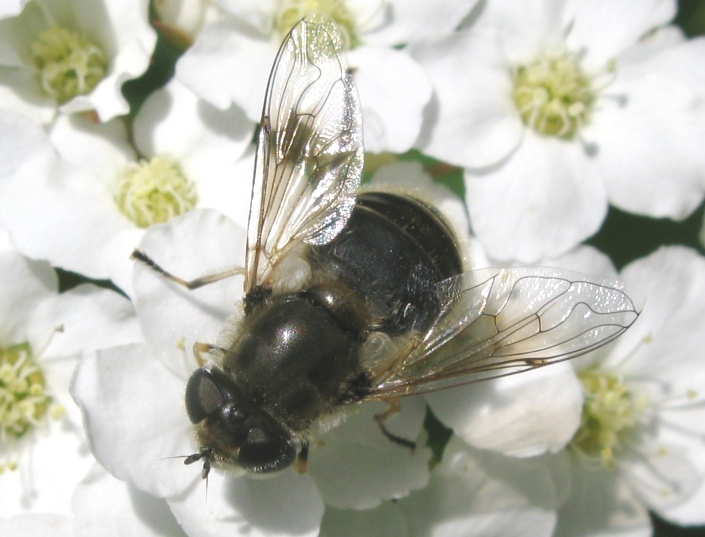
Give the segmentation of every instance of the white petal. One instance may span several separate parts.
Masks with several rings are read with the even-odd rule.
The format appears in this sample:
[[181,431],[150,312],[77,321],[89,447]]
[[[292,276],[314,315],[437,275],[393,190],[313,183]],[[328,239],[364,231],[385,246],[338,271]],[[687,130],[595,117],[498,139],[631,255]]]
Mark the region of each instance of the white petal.
[[400,153],[409,150],[418,136],[421,126],[423,109],[431,98],[432,90],[429,80],[421,67],[403,51],[381,47],[366,46],[349,52],[349,59],[355,73],[355,80],[360,96],[364,120],[364,142],[366,150],[375,153],[386,151]]
[[407,537],[409,533],[405,519],[396,504],[392,502],[386,502],[376,508],[359,511],[355,510],[338,510],[327,506],[323,519],[319,537],[338,537],[343,535],[347,537],[365,537],[374,536],[397,537]]
[[41,535],[45,537],[74,537],[74,526],[73,521],[69,516],[65,516],[50,514],[28,514],[26,515],[20,515],[6,520],[0,519],[0,534],[6,537],[24,537],[37,535]]
[[184,466],[178,456],[190,455],[194,450],[192,428],[184,409],[183,394],[185,379],[175,375],[150,356],[145,346],[133,344],[99,352],[84,359],[76,371],[70,392],[83,412],[84,424],[94,455],[113,475],[153,495],[162,497],[180,494],[197,480],[192,468]]
[[[10,67],[0,69],[0,107],[5,110],[10,110],[21,114],[42,125],[48,125],[56,115],[56,108],[54,100],[41,91],[37,83],[35,74],[28,69]],[[3,36],[0,32],[0,48],[4,47]]]
[[153,156],[166,153],[176,157],[187,176],[196,179],[220,167],[231,165],[240,158],[251,141],[255,126],[245,118],[241,110],[236,107],[231,107],[227,111],[219,110],[210,105],[199,100],[195,94],[176,79],[152,94],[144,103],[134,123],[134,133],[135,143],[142,154]]
[[0,178],[10,177],[23,165],[30,159],[34,160],[45,158],[52,154],[52,150],[47,141],[46,134],[39,125],[25,116],[10,110],[0,110]]
[[226,535],[245,534],[251,537],[293,536],[302,537],[318,535],[324,507],[311,476],[297,474],[292,470],[287,470],[267,479],[238,478],[212,470],[208,480],[207,501],[205,483],[192,488],[189,493],[168,500],[173,512],[190,537],[222,537]]
[[195,37],[205,22],[212,16],[218,16],[212,13],[215,9],[205,0],[163,0],[152,4],[160,23],[170,29],[181,33],[191,38]]
[[197,185],[199,207],[215,208],[245,225],[247,220],[254,163],[252,158],[240,159],[248,148],[254,131],[254,126],[235,105],[224,111],[198,99],[193,93],[177,80],[173,80],[163,89],[157,91],[145,102],[134,124],[135,141],[142,154],[150,156],[169,155],[177,160],[184,174]]
[[[365,43],[383,44],[392,46],[404,43],[411,43],[424,39],[432,38],[451,33],[456,29],[462,20],[474,7],[477,1],[452,1],[436,3],[427,2],[423,0],[389,0],[381,11],[386,10],[388,20],[383,26],[361,36]],[[358,21],[363,21],[367,18],[357,17]]]
[[[702,436],[695,435],[686,427],[671,427],[672,423],[662,415],[665,425],[661,440],[679,448],[675,455],[687,458],[690,465],[695,471],[686,482],[697,480],[696,489],[673,505],[653,506],[652,509],[662,517],[676,524],[683,525],[705,525],[705,515],[702,508],[705,503],[705,453],[702,448]],[[690,425],[698,426],[704,422],[703,409],[701,404],[699,415],[691,416]],[[665,477],[671,477],[669,472]]]
[[650,31],[671,21],[676,13],[676,2],[672,0],[644,0],[636,2],[628,0],[602,0],[586,3],[579,0],[568,0],[566,9],[565,20],[571,24],[570,31],[565,42],[570,49],[584,51],[582,62],[588,71],[604,68],[608,62],[639,41]]
[[175,520],[166,502],[134,488],[112,476],[98,464],[94,464],[90,471],[78,486],[73,496],[74,522],[76,528],[75,537],[121,537],[125,536],[136,537],[187,537]]
[[581,245],[576,248],[561,256],[544,260],[537,262],[541,266],[547,266],[565,269],[583,274],[617,278],[617,271],[612,261],[607,254],[605,254],[593,247],[584,245]]
[[[684,218],[699,206],[705,195],[705,156],[698,141],[705,136],[705,109],[702,105],[705,82],[705,40],[691,40],[631,62],[617,62],[617,78],[606,90],[595,113],[593,122],[584,131],[585,139],[595,146],[595,163],[604,177],[611,203],[625,210],[656,217]],[[648,43],[639,46],[649,47]]]
[[647,298],[644,308],[634,325],[618,342],[611,354],[617,359],[631,356],[630,360],[621,360],[620,369],[622,374],[640,378],[658,379],[658,383],[665,391],[664,396],[671,398],[675,397],[685,404],[690,390],[697,396],[692,402],[705,400],[705,369],[701,360],[694,358],[700,356],[705,340],[701,327],[705,309],[701,296],[705,296],[705,259],[693,250],[683,247],[663,247],[653,254],[630,264],[622,272],[622,276],[632,290]]
[[56,275],[53,269],[46,263],[30,260],[11,250],[0,252],[0,301],[0,323],[2,332],[1,336],[3,345],[25,342],[30,338],[30,331],[29,326],[36,309],[42,302],[55,296],[58,290],[58,284]]
[[452,428],[457,435],[474,447],[496,451],[511,456],[526,457],[560,450],[570,441],[580,423],[583,399],[581,386],[569,364],[558,364],[547,368],[491,381],[427,394],[426,398],[434,413],[443,423]]
[[580,145],[542,137],[527,131],[521,146],[507,162],[494,172],[477,176],[466,169],[466,200],[471,226],[491,257],[501,260],[515,259],[532,264],[541,258],[554,257],[569,250],[598,230],[607,212],[606,195],[600,174],[587,157]]
[[511,69],[492,35],[459,32],[442,40],[420,44],[410,47],[410,53],[427,71],[435,90],[435,94],[425,113],[426,121],[421,136],[415,146],[427,154],[446,162],[468,167],[482,167],[494,164],[506,157],[516,148],[522,137],[523,125],[511,98]]
[[591,468],[586,468],[574,461],[573,470],[573,484],[570,496],[567,502],[561,506],[558,512],[559,518],[554,537],[583,537],[588,535],[598,537],[648,537],[652,535],[652,528],[647,510],[634,496],[628,486],[619,479],[617,473]]
[[97,279],[112,279],[123,288],[132,269],[129,255],[143,232],[121,215],[113,199],[111,181],[115,171],[124,161],[124,151],[112,145],[122,137],[124,142],[124,131],[116,122],[98,126],[91,125],[83,118],[61,118],[57,122],[52,135],[67,158],[63,159],[56,155],[47,135],[35,131],[36,153],[26,154],[22,163],[17,163],[15,174],[0,180],[0,222],[10,233],[13,241],[22,253],[34,258],[49,260],[53,265]]
[[[317,447],[315,441],[309,456],[309,468],[311,476],[315,479],[325,503],[338,509],[368,509],[377,506],[384,500],[406,496],[410,491],[424,487],[428,480],[428,464],[431,454],[430,449],[419,449],[412,453],[410,449],[394,443],[384,436],[374,419],[374,414],[384,411],[385,405],[367,404],[360,413],[350,417],[344,425],[321,437],[321,446]],[[392,417],[388,423],[389,430],[400,437],[415,441],[420,433],[425,412],[425,406],[422,397],[403,401],[403,409],[401,413]]]
[[129,254],[143,232],[135,227],[119,213],[111,197],[106,195],[101,185],[95,182],[93,176],[64,161],[56,159],[39,163],[30,169],[23,168],[5,184],[0,186],[0,224],[9,229],[13,241],[24,254],[36,258],[49,260],[53,265],[97,279],[115,279],[120,285],[132,268]]
[[[18,469],[13,472],[5,472],[2,476],[1,488],[3,500],[0,504],[0,517],[4,518],[23,513],[53,513],[67,516],[71,515],[71,492],[94,462],[79,425],[74,425],[65,419],[60,422],[50,420],[46,426],[34,431],[17,444],[18,460]],[[3,460],[6,455],[5,446],[1,446]],[[68,386],[63,386],[64,392]]]
[[544,0],[540,2],[524,2],[520,0],[506,0],[502,2],[488,2],[479,13],[479,17],[473,23],[471,30],[484,33],[489,29],[495,31],[503,53],[512,66],[528,63],[544,52],[561,46],[564,40],[567,25],[564,21],[564,16],[566,0]]
[[272,31],[273,18],[273,14],[278,7],[276,0],[214,0],[214,3],[254,28],[263,34],[267,34]]
[[254,146],[251,146],[243,157],[232,165],[215,170],[207,176],[200,176],[198,190],[199,200],[198,207],[217,209],[243,229],[247,228],[253,181],[254,159],[255,155]]
[[639,447],[639,452],[626,454],[619,461],[619,473],[621,478],[632,490],[634,496],[650,509],[657,511],[678,505],[688,498],[702,485],[703,477],[696,466],[689,460],[688,452],[677,445],[672,446],[648,443],[643,443]]
[[276,55],[278,43],[276,38],[265,38],[242,33],[240,23],[229,17],[223,17],[207,25],[200,33],[194,44],[179,60],[176,67],[176,75],[178,79],[200,97],[220,109],[225,110],[234,102],[242,109],[251,121],[259,122],[269,71]]
[[93,175],[93,182],[104,185],[110,190],[117,174],[126,163],[136,160],[137,153],[129,140],[126,123],[121,119],[117,119],[103,123],[97,123],[84,115],[77,114],[69,116],[59,116],[51,127],[50,132],[51,144],[63,159],[79,165],[84,169],[90,170]]
[[141,341],[141,336],[132,304],[123,296],[113,291],[100,288],[90,284],[83,284],[44,302],[35,315],[33,322],[32,333],[37,341],[47,337],[51,330],[61,326],[61,332],[56,334],[43,352],[43,356],[53,358],[91,352],[97,349]]
[[[152,355],[177,374],[184,377],[192,372],[198,365],[191,352],[194,342],[215,343],[228,317],[239,311],[237,304],[243,293],[242,278],[229,278],[189,291],[173,283],[142,263],[136,263],[134,272],[135,304],[141,328]],[[166,270],[179,277],[188,280],[244,266],[245,231],[217,212],[210,210],[195,210],[181,217],[172,219],[168,223],[150,227],[139,248]]]
[[445,449],[442,462],[435,468],[431,482],[427,488],[397,503],[407,519],[411,535],[440,537],[471,536],[523,537],[532,536],[541,537],[550,535],[556,521],[555,508],[558,498],[558,490],[551,474],[541,459],[528,460],[518,460],[469,448],[456,438],[452,438]]
[[0,19],[2,19],[18,15],[21,12],[25,5],[29,0],[6,0],[0,7]]

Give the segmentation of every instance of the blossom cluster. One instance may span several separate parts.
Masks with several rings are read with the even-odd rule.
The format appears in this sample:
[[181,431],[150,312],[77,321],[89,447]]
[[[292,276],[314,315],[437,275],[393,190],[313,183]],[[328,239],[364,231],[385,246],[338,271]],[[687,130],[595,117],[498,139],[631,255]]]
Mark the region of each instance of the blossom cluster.
[[[705,244],[665,245],[621,267],[587,240],[603,233],[608,211],[679,222],[697,213],[705,197],[705,38],[688,38],[674,23],[676,0],[479,0],[259,0],[14,0],[0,5],[0,376],[0,535],[278,536],[649,536],[653,532],[650,512],[678,526],[705,525]],[[385,424],[393,436],[415,441],[416,449],[389,441],[375,421],[386,403],[368,403],[311,444],[307,472],[286,469],[264,480],[214,468],[205,481],[187,458],[200,449],[184,404],[184,388],[201,359],[190,350],[199,342],[216,342],[242,300],[241,274],[188,291],[130,255],[136,247],[184,281],[244,266],[257,128],[272,60],[293,24],[314,13],[324,13],[338,24],[362,108],[366,180],[427,193],[458,232],[469,268],[529,265],[555,267],[601,278],[620,278],[639,307],[638,319],[618,340],[576,359],[521,374],[401,399],[401,409]]]

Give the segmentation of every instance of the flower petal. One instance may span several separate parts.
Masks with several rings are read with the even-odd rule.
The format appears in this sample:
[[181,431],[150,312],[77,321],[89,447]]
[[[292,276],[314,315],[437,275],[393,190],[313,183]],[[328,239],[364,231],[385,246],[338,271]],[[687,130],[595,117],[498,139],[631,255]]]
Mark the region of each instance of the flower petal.
[[326,506],[319,537],[337,537],[341,535],[348,537],[367,537],[376,535],[388,537],[409,537],[408,526],[404,517],[395,503],[391,502],[386,502],[376,508],[363,510],[340,510]]
[[251,121],[259,122],[269,72],[277,50],[277,39],[273,36],[269,39],[242,32],[240,23],[231,17],[222,17],[203,28],[192,47],[179,60],[176,67],[176,77],[196,94],[219,109],[223,110],[228,109],[233,102],[240,106]]
[[[432,453],[427,449],[418,449],[413,454],[409,448],[396,444],[384,436],[374,419],[374,414],[384,411],[384,404],[367,404],[359,413],[349,418],[345,424],[321,438],[322,445],[318,448],[314,442],[309,458],[310,474],[315,480],[326,504],[341,509],[368,509],[377,506],[384,500],[406,496],[412,490],[422,488],[428,482],[428,461]],[[422,398],[412,398],[403,401],[403,411],[391,418],[388,424],[391,433],[415,442],[421,430],[425,413],[425,405]]]
[[569,250],[598,230],[607,213],[606,194],[600,173],[590,162],[581,146],[541,137],[528,131],[519,149],[502,167],[487,175],[478,176],[469,170],[465,171],[466,200],[472,228],[492,259],[504,260],[515,259],[527,263],[533,263],[542,258],[554,257]]
[[[227,278],[192,291],[182,288],[142,263],[135,263],[134,284],[136,291],[135,304],[141,328],[152,355],[168,368],[185,380],[198,365],[191,352],[194,342],[216,343],[228,317],[239,311],[237,304],[243,295],[242,278]],[[188,280],[244,266],[245,231],[216,211],[198,209],[164,224],[151,226],[140,245],[140,249],[162,267],[178,277]]]
[[381,47],[366,46],[351,51],[348,56],[354,71],[355,80],[360,96],[364,120],[364,142],[366,150],[375,153],[387,151],[401,153],[409,150],[418,136],[421,126],[423,109],[431,98],[432,90],[429,80],[421,67],[404,51]]
[[[430,3],[423,0],[387,0],[386,4],[382,10],[378,5],[378,11],[382,11],[386,7],[388,20],[383,26],[361,36],[366,43],[371,43],[391,46],[411,43],[424,39],[433,38],[451,33],[456,29],[462,20],[474,7],[477,1],[449,2]],[[357,20],[368,20],[358,16]]]
[[551,473],[541,459],[519,460],[472,449],[453,436],[445,449],[443,459],[435,469],[429,486],[398,503],[415,535],[431,535],[439,537],[470,536],[549,536],[556,522],[555,507],[560,493]]
[[0,534],[6,537],[24,537],[38,535],[42,535],[48,537],[74,537],[74,521],[68,516],[64,516],[52,514],[27,514],[25,515],[19,515],[9,519],[0,519]]
[[633,356],[619,366],[622,374],[640,378],[658,379],[659,385],[668,387],[667,392],[662,395],[668,398],[679,397],[685,403],[690,392],[697,394],[691,403],[705,401],[705,370],[701,361],[693,358],[700,356],[705,340],[701,329],[705,308],[701,297],[705,295],[705,259],[689,247],[662,247],[650,256],[633,262],[622,271],[622,276],[630,287],[647,298],[644,309],[633,326],[618,342],[611,354],[616,357]]
[[287,470],[267,479],[236,478],[219,472],[212,472],[208,482],[207,501],[205,484],[193,488],[190,493],[168,500],[173,512],[190,537],[221,537],[225,535],[246,533],[250,537],[293,536],[301,537],[318,535],[320,524],[324,509],[323,503],[310,476],[297,474],[292,470]]
[[[698,39],[688,41],[646,54],[633,53],[636,59],[617,63],[617,78],[605,91],[605,97],[599,100],[599,113],[595,113],[593,122],[584,129],[584,139],[595,146],[595,164],[604,178],[610,202],[624,210],[656,217],[684,218],[697,208],[705,196],[705,155],[699,142],[705,137],[705,112],[703,88],[705,84],[705,40]],[[638,46],[649,49],[649,42]]]
[[523,457],[558,451],[570,441],[580,423],[583,399],[582,388],[569,364],[556,364],[551,367],[482,383],[446,390],[426,395],[427,400],[435,415],[461,438],[474,447],[496,451],[505,455]]
[[435,95],[427,109],[424,131],[414,146],[429,155],[449,163],[469,167],[484,167],[496,163],[510,154],[520,142],[524,127],[510,97],[512,89],[511,69],[492,35],[459,32],[441,40],[412,46],[409,52],[427,71],[435,90]]
[[675,0],[651,0],[636,2],[625,0],[600,0],[587,3],[577,0],[567,0],[565,19],[571,23],[570,32],[567,36],[566,43],[570,49],[585,51],[581,61],[588,71],[603,68],[611,60],[646,36],[647,33],[671,21],[676,14],[677,6]]
[[184,467],[176,457],[194,452],[192,428],[183,407],[184,380],[173,374],[150,356],[144,345],[133,344],[98,352],[85,358],[78,367],[70,391],[83,413],[84,425],[94,454],[100,463],[114,475],[143,490],[159,497],[172,496],[181,493],[194,483],[197,477],[191,468]]
[[[35,314],[36,308],[43,302],[55,296],[58,290],[58,283],[56,274],[49,264],[38,261],[33,261],[22,256],[13,249],[9,248],[0,252],[0,298],[0,324],[2,328],[2,345],[12,344],[24,342],[30,339],[31,320]],[[49,335],[45,333],[44,338]],[[38,340],[44,342],[44,339]]]
[[241,159],[250,145],[254,129],[253,123],[246,119],[241,109],[234,105],[224,111],[198,99],[195,94],[177,80],[172,80],[166,87],[154,93],[144,104],[135,120],[134,127],[135,142],[142,154],[150,156],[170,155],[175,158],[187,178],[196,184],[198,192],[198,206],[218,209],[245,226],[247,220],[254,163],[252,158]]
[[99,535],[103,537],[186,537],[168,507],[166,502],[132,487],[110,475],[104,468],[95,463],[86,476],[76,489],[73,496],[73,505],[75,516],[76,537],[93,537]]
[[648,537],[653,534],[647,509],[637,500],[627,485],[619,479],[616,472],[596,471],[586,471],[582,465],[574,463],[572,479],[573,483],[571,493],[567,501],[558,510],[558,525],[554,534],[555,537],[583,537],[587,535],[598,537]]

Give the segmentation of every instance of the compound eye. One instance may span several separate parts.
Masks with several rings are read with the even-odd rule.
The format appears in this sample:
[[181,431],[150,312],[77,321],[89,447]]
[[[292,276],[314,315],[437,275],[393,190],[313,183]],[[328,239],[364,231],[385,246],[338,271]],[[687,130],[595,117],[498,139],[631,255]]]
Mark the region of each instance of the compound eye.
[[186,387],[185,398],[186,408],[190,421],[195,424],[200,422],[214,411],[222,407],[225,402],[225,397],[219,388],[213,375],[209,370],[201,368],[196,370],[190,377]]
[[245,470],[256,473],[268,473],[278,471],[287,467],[292,464],[296,457],[296,450],[291,441],[278,434],[256,427],[249,431],[245,442],[240,449],[237,463]]

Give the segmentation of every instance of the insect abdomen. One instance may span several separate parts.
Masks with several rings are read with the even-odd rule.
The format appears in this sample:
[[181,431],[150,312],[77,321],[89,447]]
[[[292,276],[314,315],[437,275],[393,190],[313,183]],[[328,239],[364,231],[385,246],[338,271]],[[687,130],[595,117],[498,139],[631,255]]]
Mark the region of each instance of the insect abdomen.
[[462,265],[454,237],[446,224],[430,209],[420,202],[408,197],[384,192],[366,192],[358,196],[356,206],[345,228],[337,238],[325,245],[312,248],[312,264],[315,272],[329,274],[329,278],[345,282],[367,300],[378,329],[392,336],[427,327],[440,311],[441,303],[436,291],[436,283],[462,272]]

